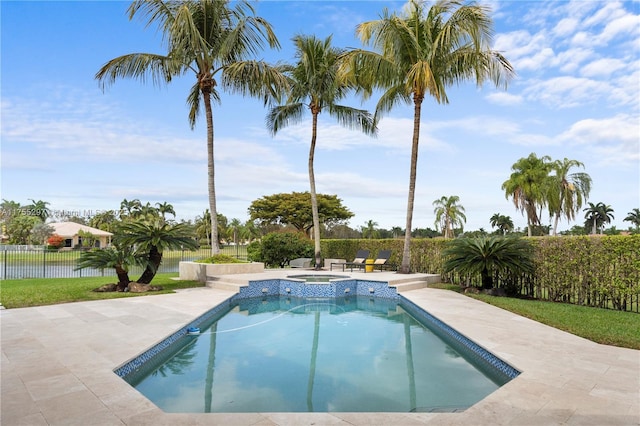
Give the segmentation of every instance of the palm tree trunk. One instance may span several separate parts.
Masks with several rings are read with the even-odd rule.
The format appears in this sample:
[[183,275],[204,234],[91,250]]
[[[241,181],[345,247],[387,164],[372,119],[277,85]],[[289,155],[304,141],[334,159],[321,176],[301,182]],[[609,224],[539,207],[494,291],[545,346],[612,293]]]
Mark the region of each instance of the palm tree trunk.
[[140,278],[136,281],[139,283],[144,284],[149,284],[155,276],[159,267],[161,263],[163,253],[159,252],[156,246],[151,246],[148,256],[148,262],[149,262]]
[[414,121],[410,170],[409,191],[408,195],[406,223],[404,244],[402,262],[399,272],[406,274],[410,273],[410,247],[413,211],[414,207],[415,191],[419,142],[420,121],[421,111],[421,104],[423,100],[423,95],[414,94]]
[[316,270],[320,269],[321,265],[320,229],[318,207],[313,163],[314,165],[314,157],[317,133],[317,119],[319,111],[312,109],[312,115],[313,119],[312,126],[312,137],[310,147],[308,163],[312,211],[313,223],[313,233],[315,257],[315,268]]
[[208,185],[209,207],[211,215],[211,251],[212,255],[218,254],[220,250],[218,242],[218,223],[216,203],[215,180],[214,149],[214,130],[212,109],[211,105],[210,92],[205,89],[203,92],[205,111],[207,126],[207,148],[208,170]]
[[121,265],[116,265],[115,268],[116,273],[118,278],[118,282],[117,287],[118,291],[124,291],[127,287],[130,281],[131,281],[128,275],[128,272],[124,269],[123,269]]
[[559,219],[559,214],[556,214],[554,219],[553,234],[551,235],[556,236],[557,236],[557,227]]
[[319,333],[320,317],[320,311],[316,311],[314,321],[314,334],[312,348],[308,382],[307,391],[307,408],[308,412],[313,412],[313,391],[315,376],[316,364],[318,348]]

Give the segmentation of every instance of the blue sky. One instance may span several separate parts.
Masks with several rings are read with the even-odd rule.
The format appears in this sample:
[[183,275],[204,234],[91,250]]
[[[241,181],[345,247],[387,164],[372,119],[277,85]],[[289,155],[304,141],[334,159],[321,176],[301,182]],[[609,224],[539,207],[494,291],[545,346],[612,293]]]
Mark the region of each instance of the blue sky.
[[[593,181],[590,202],[612,205],[617,229],[626,229],[630,223],[621,221],[631,209],[640,207],[640,1],[491,1],[495,26],[494,49],[502,51],[518,72],[506,91],[470,83],[448,89],[448,106],[426,98],[422,110],[422,125],[413,227],[434,228],[433,200],[456,194],[467,211],[466,229],[491,229],[489,219],[495,212],[511,216],[517,228],[526,226],[526,220],[500,188],[517,160],[533,152],[556,159],[570,158],[583,162]],[[121,79],[103,93],[93,75],[109,59],[132,52],[164,52],[160,35],[137,18],[130,22],[125,12],[130,2],[51,2],[1,1],[1,198],[27,204],[28,199],[46,200],[54,212],[73,211],[85,215],[118,207],[123,198],[172,203],[180,219],[193,219],[207,208],[206,140],[204,116],[193,131],[188,127],[186,97],[195,77],[190,74],[161,88]],[[329,117],[321,116],[315,163],[317,192],[337,195],[354,214],[349,225],[357,229],[372,219],[382,228],[404,227],[408,187],[412,121],[412,106],[402,106],[381,121],[377,139],[341,128]],[[247,221],[247,209],[253,200],[274,193],[309,190],[307,163],[310,135],[310,120],[270,137],[264,126],[266,111],[258,100],[223,93],[221,105],[214,105],[218,213]],[[398,11],[404,2],[379,1],[261,1],[256,10],[273,25],[283,49],[264,52],[261,58],[271,61],[294,61],[291,37],[297,34],[332,35],[336,47],[362,47],[353,32],[357,23],[378,18],[384,7]],[[584,222],[582,211],[577,222],[560,222],[560,231]],[[355,97],[344,102],[359,108],[362,102]],[[375,98],[363,106],[373,110]]]

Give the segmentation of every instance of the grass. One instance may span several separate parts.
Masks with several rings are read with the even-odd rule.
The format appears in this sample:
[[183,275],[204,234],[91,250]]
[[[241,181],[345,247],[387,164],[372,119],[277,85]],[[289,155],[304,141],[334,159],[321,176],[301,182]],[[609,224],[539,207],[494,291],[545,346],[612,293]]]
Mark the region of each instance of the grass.
[[[469,294],[468,296],[528,318],[598,343],[634,349],[640,349],[640,314],[636,313],[544,301],[491,296],[480,294]],[[429,286],[460,292],[460,286],[449,284],[438,284]]]
[[109,292],[105,293],[92,292],[92,290],[106,284],[116,282],[116,277],[55,278],[29,279],[3,280],[0,286],[0,301],[5,308],[19,308],[82,301],[110,299],[169,293],[177,289],[197,287],[202,287],[202,283],[195,281],[179,281],[171,278],[177,277],[178,273],[165,273],[156,275],[151,284],[161,286],[164,290],[147,293]]

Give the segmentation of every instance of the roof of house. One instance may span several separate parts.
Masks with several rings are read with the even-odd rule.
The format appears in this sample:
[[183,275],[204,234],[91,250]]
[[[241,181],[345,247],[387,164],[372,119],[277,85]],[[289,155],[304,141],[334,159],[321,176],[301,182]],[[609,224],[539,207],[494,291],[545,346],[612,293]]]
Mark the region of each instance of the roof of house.
[[54,233],[59,235],[62,237],[72,237],[78,234],[79,231],[89,232],[95,236],[112,236],[113,234],[109,232],[77,223],[73,222],[54,222],[48,224],[54,229]]

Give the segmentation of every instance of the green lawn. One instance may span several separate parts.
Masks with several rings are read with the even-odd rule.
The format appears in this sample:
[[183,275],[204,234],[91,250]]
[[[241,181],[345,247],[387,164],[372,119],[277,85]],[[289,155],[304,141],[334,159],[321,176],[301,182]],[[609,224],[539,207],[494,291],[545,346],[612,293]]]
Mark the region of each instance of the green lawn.
[[[588,339],[598,343],[634,349],[640,349],[640,314],[636,313],[550,302],[491,296],[478,294],[469,294],[468,296],[517,314]],[[447,284],[430,285],[430,286],[460,292],[460,286]]]
[[196,281],[180,281],[172,279],[179,275],[176,273],[156,274],[151,284],[163,287],[162,291],[141,294],[118,292],[100,293],[91,291],[107,283],[112,283],[116,281],[115,277],[59,278],[3,280],[0,285],[0,301],[5,308],[15,308],[47,305],[70,302],[119,298],[126,297],[136,297],[142,295],[170,293],[176,289],[198,287],[204,285]]

